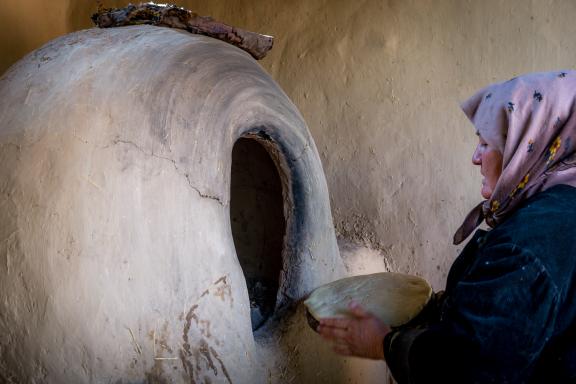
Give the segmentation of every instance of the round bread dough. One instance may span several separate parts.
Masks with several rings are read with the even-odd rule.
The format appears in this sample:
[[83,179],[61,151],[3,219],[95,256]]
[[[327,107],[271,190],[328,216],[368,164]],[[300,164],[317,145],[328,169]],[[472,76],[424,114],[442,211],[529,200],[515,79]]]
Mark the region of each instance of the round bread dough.
[[380,273],[350,277],[334,281],[320,287],[313,291],[309,297],[304,303],[310,313],[315,319],[352,317],[348,309],[349,304],[353,299],[389,326],[395,327],[405,324],[417,316],[427,303],[432,295],[432,290],[429,284],[423,279],[415,276],[398,273],[385,272]]

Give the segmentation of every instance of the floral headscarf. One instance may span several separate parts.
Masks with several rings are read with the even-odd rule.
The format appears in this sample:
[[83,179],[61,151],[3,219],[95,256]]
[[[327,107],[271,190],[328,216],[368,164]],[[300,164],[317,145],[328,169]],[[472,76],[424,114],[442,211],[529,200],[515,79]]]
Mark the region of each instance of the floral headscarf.
[[488,225],[494,227],[516,209],[518,205],[528,198],[555,185],[562,184],[576,186],[576,71],[564,71],[523,75],[505,82],[492,85],[481,90],[461,105],[462,109],[485,141],[503,154],[502,173],[489,200],[484,201],[471,211],[454,236],[454,243],[459,244],[485,219]]

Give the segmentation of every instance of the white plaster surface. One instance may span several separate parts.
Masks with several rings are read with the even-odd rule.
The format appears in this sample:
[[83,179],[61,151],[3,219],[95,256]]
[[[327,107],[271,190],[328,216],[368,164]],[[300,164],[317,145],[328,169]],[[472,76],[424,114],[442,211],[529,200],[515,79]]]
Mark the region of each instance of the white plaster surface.
[[[10,383],[129,383],[138,382],[181,383],[268,383],[268,372],[272,372],[273,382],[284,382],[286,375],[302,377],[290,360],[286,344],[270,341],[295,332],[287,324],[298,324],[294,307],[311,289],[344,275],[331,217],[326,184],[316,148],[298,111],[276,84],[246,52],[216,40],[170,29],[144,26],[102,30],[92,29],[64,36],[31,53],[0,78],[0,324],[0,379]],[[287,225],[278,303],[279,318],[253,339],[246,285],[233,245],[229,213],[231,149],[236,139],[247,134],[261,138],[276,160],[282,177]]]

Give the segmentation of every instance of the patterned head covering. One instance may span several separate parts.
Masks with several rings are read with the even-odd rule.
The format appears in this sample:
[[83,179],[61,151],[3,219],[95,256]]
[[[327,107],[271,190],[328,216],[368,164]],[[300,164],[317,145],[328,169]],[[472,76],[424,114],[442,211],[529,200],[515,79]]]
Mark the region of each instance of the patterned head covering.
[[523,75],[505,82],[492,85],[481,90],[461,105],[462,109],[485,141],[503,154],[502,172],[490,199],[482,202],[470,212],[454,236],[454,244],[460,244],[485,219],[488,225],[494,227],[511,213],[526,199],[557,184],[576,185],[576,71],[564,71]]

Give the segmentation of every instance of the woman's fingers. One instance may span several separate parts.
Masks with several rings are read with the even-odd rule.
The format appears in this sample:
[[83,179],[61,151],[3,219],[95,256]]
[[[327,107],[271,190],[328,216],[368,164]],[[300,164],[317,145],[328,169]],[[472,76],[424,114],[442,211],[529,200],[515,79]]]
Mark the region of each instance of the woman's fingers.
[[350,319],[342,318],[327,318],[323,319],[319,320],[321,326],[325,326],[341,328],[348,328],[350,323]]
[[322,336],[329,339],[343,339],[343,340],[347,337],[348,333],[346,328],[340,328],[327,326],[323,326],[322,325],[317,329],[321,336]]
[[348,307],[351,317],[347,318],[333,318],[321,319],[318,331],[323,338],[333,342],[332,350],[340,355],[351,356],[365,357],[373,359],[383,359],[383,340],[385,335],[389,332],[389,328],[376,317],[357,302],[351,301]]

